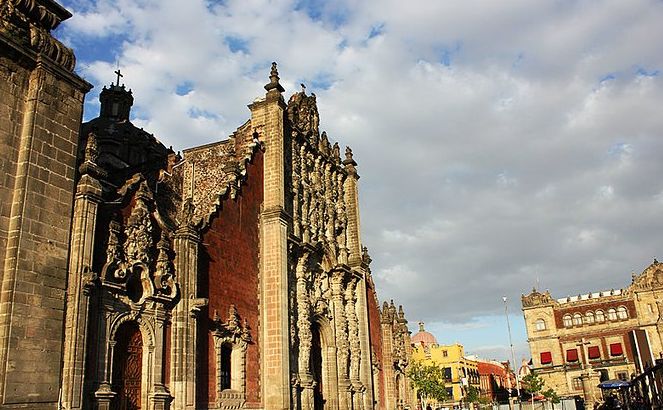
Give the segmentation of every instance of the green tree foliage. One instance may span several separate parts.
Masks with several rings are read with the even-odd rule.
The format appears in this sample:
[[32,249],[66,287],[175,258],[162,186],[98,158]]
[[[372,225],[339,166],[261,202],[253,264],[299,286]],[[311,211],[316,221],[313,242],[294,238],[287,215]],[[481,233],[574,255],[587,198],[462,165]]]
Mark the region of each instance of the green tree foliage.
[[552,388],[544,389],[545,385],[545,381],[537,374],[533,372],[529,374],[522,378],[522,382],[525,386],[525,390],[531,395],[533,403],[534,396],[540,393],[548,400],[554,403],[559,403],[560,399],[556,392]]
[[431,400],[442,402],[449,397],[445,388],[442,369],[435,365],[426,365],[416,362],[414,362],[409,365],[408,375],[422,403],[422,408],[426,408]]
[[522,382],[525,387],[525,391],[529,393],[532,396],[534,396],[542,390],[545,384],[544,380],[539,376],[535,373],[532,372],[522,378]]
[[543,396],[548,400],[553,403],[559,403],[561,400],[557,393],[551,388],[548,389],[542,392]]
[[479,389],[474,386],[470,385],[467,389],[467,392],[465,397],[465,401],[469,403],[476,403],[480,401],[480,393]]

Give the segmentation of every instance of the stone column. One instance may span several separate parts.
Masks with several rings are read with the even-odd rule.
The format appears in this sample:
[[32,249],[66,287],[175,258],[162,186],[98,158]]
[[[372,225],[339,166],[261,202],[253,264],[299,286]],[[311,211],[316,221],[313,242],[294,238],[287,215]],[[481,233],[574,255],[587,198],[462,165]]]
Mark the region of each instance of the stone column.
[[173,409],[194,409],[196,402],[196,366],[197,326],[196,314],[204,302],[197,298],[198,286],[197,274],[199,234],[190,224],[186,223],[176,231],[174,239],[175,263],[175,271],[179,280],[181,297],[173,312],[171,342],[170,384],[172,393],[174,397]]
[[285,154],[284,121],[286,105],[281,94],[285,89],[280,85],[276,63],[273,63],[270,75],[270,83],[265,86],[267,92],[265,98],[250,105],[251,115],[251,125],[264,145],[264,192],[263,209],[260,219],[260,303],[261,313],[260,328],[261,388],[264,408],[268,410],[281,410],[290,408],[290,365],[288,279],[287,257],[288,253],[287,238],[290,217],[285,210]]
[[166,337],[166,330],[167,324],[170,319],[169,314],[162,305],[158,305],[155,314],[156,329],[155,330],[155,341],[153,363],[153,368],[149,371],[153,371],[152,380],[154,380],[153,389],[149,396],[150,402],[149,410],[168,410],[172,399],[171,395],[166,387],[165,373],[164,352]]
[[299,344],[298,361],[298,370],[301,389],[301,409],[314,409],[313,397],[314,381],[311,373],[310,364],[310,357],[312,345],[312,339],[310,315],[311,308],[307,291],[307,286],[305,276],[306,272],[305,269],[307,255],[300,257],[296,269],[297,284],[296,282],[297,306],[297,327]]
[[597,399],[597,389],[596,387],[599,383],[599,377],[597,373],[590,369],[589,371],[586,370],[580,377],[582,382],[583,392],[585,404],[587,408],[591,408]]
[[[87,174],[83,174],[78,184],[74,207],[74,217],[70,244],[69,275],[67,294],[67,308],[65,320],[62,395],[62,409],[79,409],[83,407],[83,393],[86,350],[88,330],[89,290],[85,285],[91,285],[96,276],[91,270],[92,266],[98,205],[101,201],[101,186],[98,180]],[[91,135],[88,139],[93,140],[95,136]],[[92,161],[88,164],[92,167],[94,165]]]
[[358,189],[358,182],[359,176],[356,170],[357,163],[353,160],[352,149],[346,148],[346,157],[343,162],[344,168],[348,173],[348,177],[344,180],[344,195],[347,217],[347,251],[349,255],[348,262],[351,267],[356,267],[360,265],[362,260],[360,229]]
[[361,376],[360,371],[362,358],[361,342],[359,332],[359,328],[358,317],[356,311],[356,302],[357,298],[356,291],[359,278],[353,277],[349,282],[345,291],[346,307],[346,315],[348,323],[348,333],[350,352],[350,378],[353,393],[352,398],[352,409],[363,409],[363,393],[365,390],[364,385],[361,380]]
[[350,409],[351,403],[351,385],[349,377],[349,346],[347,328],[347,322],[344,304],[344,285],[346,272],[342,270],[338,270],[332,273],[332,277],[331,286],[332,292],[333,314],[335,330],[337,351],[337,361],[339,405],[340,410]]
[[391,306],[384,302],[381,314],[381,322],[382,350],[382,368],[384,385],[385,405],[387,409],[396,409],[398,404],[394,399],[396,395],[394,364],[393,351],[393,314],[392,310],[393,304]]
[[363,406],[366,410],[374,408],[374,392],[379,388],[373,384],[379,381],[373,379],[372,356],[372,351],[369,333],[368,306],[366,277],[363,273],[357,283],[355,293],[357,298],[356,307],[361,356],[360,369],[360,379],[365,389],[363,397],[364,402]]

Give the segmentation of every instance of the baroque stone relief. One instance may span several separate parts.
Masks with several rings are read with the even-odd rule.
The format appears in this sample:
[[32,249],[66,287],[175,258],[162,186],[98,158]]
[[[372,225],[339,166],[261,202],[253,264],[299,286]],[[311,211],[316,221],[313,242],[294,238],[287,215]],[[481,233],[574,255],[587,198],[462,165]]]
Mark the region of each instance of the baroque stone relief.
[[663,287],[663,264],[654,259],[653,263],[646,268],[640,275],[633,275],[632,283],[627,290],[629,293],[635,290],[645,290]]
[[329,249],[321,244],[317,246],[303,245],[301,247],[291,244],[290,259],[291,278],[294,283],[291,293],[291,311],[290,315],[291,331],[291,341],[295,350],[292,358],[294,371],[292,377],[293,398],[300,394],[303,402],[309,402],[311,390],[316,384],[312,377],[310,358],[312,346],[312,327],[317,324],[319,326],[331,326],[328,330],[328,335],[333,335],[334,341],[327,340],[336,348],[336,358],[329,358],[336,362],[338,381],[347,380],[353,384],[347,387],[359,392],[365,389],[359,380],[361,349],[359,334],[359,324],[356,310],[358,278],[328,255]]
[[540,305],[553,304],[557,304],[557,302],[552,298],[548,290],[542,293],[533,288],[532,292],[527,295],[522,295],[521,299],[523,307],[531,307]]
[[[158,300],[163,303],[171,303],[176,299],[178,290],[174,269],[171,239],[166,226],[160,223],[152,193],[145,180],[138,177],[129,184],[137,186],[131,211],[125,224],[117,216],[109,222],[106,250],[106,259],[101,271],[100,281],[102,286],[112,294],[128,303],[142,304],[147,300]],[[125,187],[120,191],[128,195],[132,188]],[[159,239],[155,244],[155,234]]]
[[[246,352],[248,345],[252,340],[249,326],[246,320],[241,321],[237,310],[234,305],[230,305],[226,321],[222,321],[217,311],[214,312],[213,319],[212,334],[214,338],[214,344],[216,361],[216,384],[217,388],[216,397],[216,407],[220,409],[231,410],[242,408],[244,406],[246,395],[245,389],[246,369]],[[222,357],[222,345],[227,345],[232,349],[231,356],[231,385],[230,389],[221,389]]]
[[246,175],[246,167],[256,151],[261,145],[256,135],[252,134],[248,123],[241,127],[226,141],[193,149],[185,152],[184,159],[173,168],[174,179],[181,181],[182,201],[177,219],[181,224],[185,219],[187,224],[201,228],[209,224],[211,218],[218,210],[223,200],[227,196],[233,199],[237,196],[242,183]]
[[26,45],[54,61],[68,71],[73,71],[75,64],[75,58],[73,51],[51,36],[50,31],[56,28],[61,21],[71,16],[67,13],[57,13],[55,9],[50,9],[41,2],[34,0],[5,0],[0,3],[0,32],[6,33],[12,38],[24,42],[29,41]]
[[[295,131],[291,141],[292,175],[290,191],[292,201],[293,233],[305,243],[313,245],[321,242],[330,249],[329,256],[342,264],[346,264],[348,259],[347,236],[348,215],[345,200],[344,184],[347,174],[340,161],[338,144],[331,146],[325,133],[313,143],[299,131]],[[295,108],[288,107],[290,117],[295,114],[290,113]],[[294,128],[298,129],[295,123]]]

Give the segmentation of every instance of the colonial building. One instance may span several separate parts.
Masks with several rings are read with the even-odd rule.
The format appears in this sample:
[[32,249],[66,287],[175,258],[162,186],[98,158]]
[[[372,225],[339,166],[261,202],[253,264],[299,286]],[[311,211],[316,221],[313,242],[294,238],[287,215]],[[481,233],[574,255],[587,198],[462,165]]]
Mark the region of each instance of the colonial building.
[[456,405],[460,404],[464,400],[470,386],[480,390],[480,379],[477,362],[465,356],[463,345],[456,343],[449,345],[439,345],[435,337],[424,329],[424,323],[419,321],[419,332],[412,336],[412,360],[428,365],[433,364],[442,368],[444,376],[444,382],[448,395],[448,399],[445,403]]
[[102,90],[100,116],[80,126],[83,98],[91,86],[74,73],[74,54],[51,36],[50,31],[71,15],[53,0],[0,1],[0,87],[2,116],[0,126],[0,250],[3,256],[0,307],[0,368],[0,408],[63,409],[349,409],[402,408],[410,405],[405,378],[410,342],[403,310],[387,304],[380,310],[370,270],[370,258],[360,239],[357,164],[349,147],[343,150],[320,131],[316,96],[297,91],[286,103],[275,62],[263,94],[249,105],[248,119],[226,140],[184,150],[179,155],[130,122],[133,95],[119,80]]
[[[543,377],[547,387],[551,387],[561,396],[583,396],[586,402],[594,402],[600,395],[597,386],[600,380],[617,379],[629,379],[636,371],[636,360],[648,359],[649,363],[663,352],[663,265],[656,260],[639,275],[633,274],[632,283],[627,288],[583,294],[554,300],[548,291],[540,292],[535,289],[521,298],[533,364],[531,369]],[[639,348],[632,342],[641,338]]]
[[497,403],[507,403],[513,392],[515,396],[516,389],[515,376],[511,370],[508,362],[500,362],[493,360],[484,359],[473,355],[466,358],[476,362],[480,383],[480,396],[488,402]]

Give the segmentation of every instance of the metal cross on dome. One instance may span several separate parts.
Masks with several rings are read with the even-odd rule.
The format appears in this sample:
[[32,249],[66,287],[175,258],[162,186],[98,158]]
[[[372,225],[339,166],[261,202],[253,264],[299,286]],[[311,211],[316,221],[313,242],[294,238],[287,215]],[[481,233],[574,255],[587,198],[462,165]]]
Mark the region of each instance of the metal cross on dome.
[[119,69],[113,72],[117,75],[117,81],[116,86],[120,87],[120,83],[119,82],[121,77],[123,77],[119,68],[117,68]]

